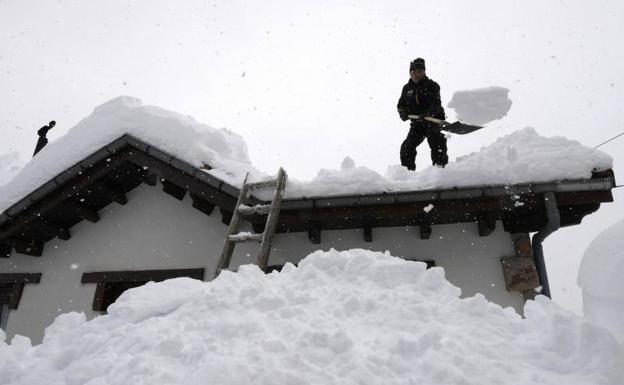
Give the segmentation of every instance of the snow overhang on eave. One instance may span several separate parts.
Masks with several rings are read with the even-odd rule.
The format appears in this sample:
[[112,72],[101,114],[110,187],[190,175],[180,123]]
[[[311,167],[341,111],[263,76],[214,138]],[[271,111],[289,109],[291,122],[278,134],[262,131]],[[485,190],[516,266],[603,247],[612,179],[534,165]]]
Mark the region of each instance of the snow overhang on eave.
[[[284,199],[277,232],[307,231],[313,241],[321,230],[397,226],[419,226],[426,233],[427,227],[436,224],[464,222],[478,222],[480,235],[486,236],[492,231],[496,221],[501,220],[508,232],[527,232],[539,230],[544,222],[542,194],[547,191],[556,192],[561,212],[563,226],[577,224],[586,215],[598,209],[600,203],[613,201],[611,190],[616,185],[612,171],[608,170],[587,180],[566,180],[549,183],[479,186],[447,189]],[[163,191],[181,200],[189,192],[195,208],[210,215],[215,207],[219,207],[224,223],[228,223],[239,193],[239,189],[176,157],[129,135],[124,135],[50,180],[0,214],[0,256],[8,256],[13,248],[18,252],[31,255],[41,255],[44,243],[54,238],[70,239],[69,228],[84,219],[94,222],[99,220],[98,211],[113,201],[124,205],[127,200],[125,194],[142,183],[154,186],[160,178]],[[264,221],[261,217],[251,218],[255,228],[260,229]],[[255,203],[263,203],[260,199],[252,198]]]

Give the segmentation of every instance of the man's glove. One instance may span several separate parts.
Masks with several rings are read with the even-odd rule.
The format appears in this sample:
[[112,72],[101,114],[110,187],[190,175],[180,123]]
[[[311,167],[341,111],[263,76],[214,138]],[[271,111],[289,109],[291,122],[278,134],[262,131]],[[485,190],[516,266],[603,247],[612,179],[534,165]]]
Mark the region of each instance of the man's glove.
[[408,116],[407,112],[403,110],[399,109],[398,112],[400,117],[402,121],[407,121],[409,119]]

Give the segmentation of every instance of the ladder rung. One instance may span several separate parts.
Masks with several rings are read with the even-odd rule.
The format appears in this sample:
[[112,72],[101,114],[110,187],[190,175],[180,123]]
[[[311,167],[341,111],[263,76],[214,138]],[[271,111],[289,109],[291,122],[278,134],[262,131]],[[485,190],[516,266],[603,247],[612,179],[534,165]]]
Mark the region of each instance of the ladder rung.
[[269,213],[271,208],[271,205],[261,205],[249,206],[242,204],[238,206],[238,213],[244,216],[255,215],[264,215]]
[[228,240],[232,242],[241,242],[254,241],[261,242],[263,237],[263,234],[259,234],[248,232],[243,232],[231,235],[228,236]]
[[268,180],[264,181],[246,184],[251,189],[257,189],[268,188],[277,186],[278,181],[276,180]]

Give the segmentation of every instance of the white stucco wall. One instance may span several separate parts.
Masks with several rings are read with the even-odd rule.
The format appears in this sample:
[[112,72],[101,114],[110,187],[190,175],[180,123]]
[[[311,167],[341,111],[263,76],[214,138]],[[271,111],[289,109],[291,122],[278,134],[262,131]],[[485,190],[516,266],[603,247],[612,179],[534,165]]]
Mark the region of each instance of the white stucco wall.
[[[226,228],[217,209],[209,216],[194,209],[188,196],[181,202],[162,192],[161,188],[142,185],[128,194],[129,202],[124,207],[114,203],[100,211],[101,220],[96,224],[84,221],[71,228],[72,238],[67,241],[55,239],[45,244],[42,258],[15,254],[7,259],[0,259],[0,273],[42,273],[41,282],[37,284],[26,284],[18,309],[10,311],[6,331],[10,339],[15,334],[27,335],[37,342],[41,340],[44,328],[59,314],[70,311],[81,311],[92,317],[100,314],[91,310],[96,284],[80,284],[82,273],[94,271],[205,268],[207,278],[212,276],[223,244]],[[321,245],[311,244],[306,233],[278,234],[275,239],[270,264],[280,264],[287,261],[296,262],[314,250],[362,248],[383,251],[389,250],[393,255],[409,259],[434,260],[437,265],[445,268],[448,279],[461,288],[463,296],[470,296],[478,292],[502,306],[512,306],[520,312],[523,302],[521,294],[506,291],[499,257],[515,255],[509,233],[503,232],[501,223],[489,237],[479,237],[475,223],[434,226],[430,240],[420,240],[417,227],[373,228],[373,243],[364,242],[362,230],[323,231]],[[232,262],[233,266],[254,262],[257,244],[238,244]]]

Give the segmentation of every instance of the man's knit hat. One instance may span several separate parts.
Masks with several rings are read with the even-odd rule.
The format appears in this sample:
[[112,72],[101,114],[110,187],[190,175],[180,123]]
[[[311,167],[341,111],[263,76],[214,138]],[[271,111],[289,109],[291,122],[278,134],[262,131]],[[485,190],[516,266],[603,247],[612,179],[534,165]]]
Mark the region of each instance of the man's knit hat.
[[410,72],[416,69],[419,69],[426,70],[425,64],[425,60],[421,58],[418,58],[416,59],[410,63]]

